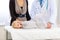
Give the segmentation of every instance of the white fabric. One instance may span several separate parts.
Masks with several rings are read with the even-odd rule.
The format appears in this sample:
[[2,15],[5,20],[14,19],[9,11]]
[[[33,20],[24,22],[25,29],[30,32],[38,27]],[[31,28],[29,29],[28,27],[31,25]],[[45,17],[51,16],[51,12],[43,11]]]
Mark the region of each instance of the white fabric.
[[30,15],[32,19],[30,20],[37,20],[39,23],[39,21],[42,22],[39,20],[43,20],[42,21],[46,26],[47,22],[51,22],[53,24],[51,25],[56,25],[57,12],[57,9],[56,0],[48,0],[48,9],[46,9],[46,0],[45,1],[45,2],[42,8],[41,8],[40,4],[38,0],[34,0],[30,11]]
[[60,37],[60,28],[57,27],[49,29],[15,29],[11,27],[13,26],[5,26],[5,29],[9,32],[10,32],[13,40],[36,40],[49,39],[59,39]]
[[[36,28],[40,29],[44,29],[48,26],[44,26],[46,25],[41,21],[43,20],[37,20],[37,18],[35,18],[35,20],[26,21],[22,22],[23,28],[26,29],[38,29]],[[54,25],[53,24],[53,26],[54,26]]]
[[[34,20],[27,21],[23,21],[22,23],[23,27],[23,29],[46,29],[47,26],[44,24],[43,20],[42,20],[38,18],[38,20],[37,20],[36,16]],[[58,25],[56,23],[54,26],[53,24],[51,28],[57,27]]]

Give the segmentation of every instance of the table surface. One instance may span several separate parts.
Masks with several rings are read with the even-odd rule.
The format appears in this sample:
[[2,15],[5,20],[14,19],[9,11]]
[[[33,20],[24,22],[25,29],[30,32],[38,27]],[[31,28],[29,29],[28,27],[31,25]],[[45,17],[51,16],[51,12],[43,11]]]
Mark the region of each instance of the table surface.
[[13,33],[18,34],[20,34],[16,36],[22,35],[27,37],[31,37],[39,39],[51,39],[60,38],[60,28],[56,27],[57,28],[45,29],[15,29],[10,26],[5,26],[5,29],[11,33],[15,34]]

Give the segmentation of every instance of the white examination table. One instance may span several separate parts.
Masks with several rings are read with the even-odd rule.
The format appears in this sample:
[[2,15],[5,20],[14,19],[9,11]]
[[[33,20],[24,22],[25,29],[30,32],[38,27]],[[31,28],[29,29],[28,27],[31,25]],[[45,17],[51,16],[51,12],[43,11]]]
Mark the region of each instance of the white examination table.
[[13,40],[35,40],[48,39],[59,39],[60,37],[60,28],[55,27],[57,28],[45,29],[14,29],[10,26],[5,26],[5,29],[9,32],[10,32]]

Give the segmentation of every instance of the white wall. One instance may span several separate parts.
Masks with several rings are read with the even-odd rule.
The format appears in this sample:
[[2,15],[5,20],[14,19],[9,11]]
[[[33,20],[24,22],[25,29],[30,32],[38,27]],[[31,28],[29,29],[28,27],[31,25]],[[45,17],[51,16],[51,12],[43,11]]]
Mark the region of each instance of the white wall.
[[57,21],[59,25],[60,23],[60,0],[57,0],[58,6],[58,14]]
[[[9,0],[0,0],[0,24],[8,21],[10,16],[9,15]],[[7,24],[8,24],[8,23],[7,22]]]

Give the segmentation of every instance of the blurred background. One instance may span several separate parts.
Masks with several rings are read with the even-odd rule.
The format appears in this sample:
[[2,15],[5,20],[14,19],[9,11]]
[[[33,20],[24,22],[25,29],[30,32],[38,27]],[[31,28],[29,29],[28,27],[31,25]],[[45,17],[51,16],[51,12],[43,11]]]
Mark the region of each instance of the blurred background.
[[[10,23],[10,19],[9,6],[9,0],[0,0],[0,40],[11,40],[11,39],[10,32],[9,34],[6,30],[5,32],[4,26],[8,26]],[[57,8],[58,10],[57,15],[58,13],[57,19],[57,23],[60,27],[60,0],[56,0],[57,4]],[[28,0],[29,4],[29,12],[30,10],[31,7],[30,7],[33,1],[34,0]]]

